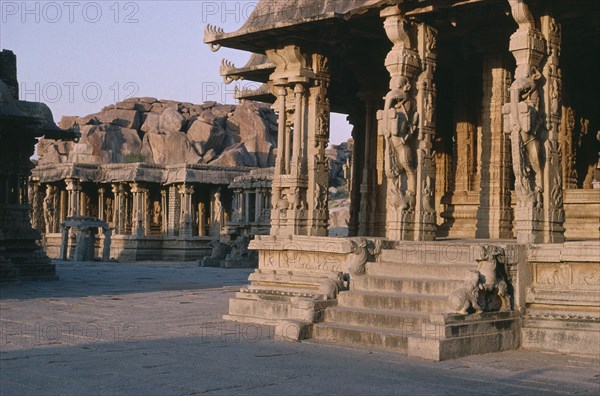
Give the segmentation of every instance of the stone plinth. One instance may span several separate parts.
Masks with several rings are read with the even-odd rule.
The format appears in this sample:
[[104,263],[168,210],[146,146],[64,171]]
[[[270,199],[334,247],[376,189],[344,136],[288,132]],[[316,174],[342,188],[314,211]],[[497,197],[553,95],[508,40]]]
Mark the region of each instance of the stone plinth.
[[[237,293],[235,298],[230,300],[229,313],[224,319],[245,322],[278,325],[282,337],[290,338],[294,332],[300,337],[311,335],[309,329],[311,324],[322,320],[324,308],[335,305],[338,291],[344,288],[342,273],[348,273],[349,257],[353,255],[353,245],[349,239],[336,239],[321,237],[295,236],[257,236],[249,248],[258,250],[259,262],[258,268],[249,278],[251,284]],[[281,330],[291,322],[295,323],[294,330],[289,332]]]
[[526,292],[526,314],[523,320],[523,348],[599,356],[600,352],[600,340],[598,336],[600,329],[600,241],[595,241],[567,242],[563,244],[543,245],[531,245],[529,255],[529,263],[531,267],[531,283]]

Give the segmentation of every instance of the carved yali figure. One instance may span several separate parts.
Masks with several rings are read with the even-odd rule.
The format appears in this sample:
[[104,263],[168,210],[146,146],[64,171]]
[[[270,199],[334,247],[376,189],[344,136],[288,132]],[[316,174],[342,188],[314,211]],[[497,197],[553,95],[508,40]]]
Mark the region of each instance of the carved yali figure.
[[[483,293],[484,300],[483,305],[484,310],[495,310],[506,311],[510,310],[510,298],[507,292],[508,288],[506,273],[504,270],[505,257],[504,249],[493,245],[482,245],[480,248],[480,258],[476,260],[479,264],[478,269],[480,277],[479,282],[479,288]],[[490,295],[496,294],[500,299],[501,305],[497,308],[497,304]]]
[[350,257],[348,261],[348,270],[351,275],[363,275],[365,272],[365,265],[368,259],[368,248],[367,250],[368,243],[366,239],[362,238],[358,238],[357,240],[350,240],[352,252],[353,253]]
[[318,292],[322,299],[332,299],[336,297],[338,292],[344,288],[344,277],[341,272],[337,272],[331,275],[320,284]]
[[[415,157],[413,139],[418,123],[418,114],[415,110],[416,106],[414,99],[410,96],[411,85],[407,77],[394,78],[391,85],[395,87],[389,91],[385,98],[383,128],[387,151],[386,172],[392,180],[392,187],[394,195],[392,203],[393,207],[409,210],[414,208],[414,204],[416,188],[416,176]],[[402,185],[402,174],[406,174],[406,186]]]
[[466,279],[465,278],[464,286],[456,290],[449,296],[448,303],[448,311],[454,313],[462,314],[464,315],[468,313],[468,309],[472,306],[476,313],[481,313],[483,312],[478,303],[479,295],[479,290],[478,286],[479,282],[479,271],[470,271]]
[[510,311],[510,296],[508,292],[508,279],[504,266],[506,256],[503,248],[492,245],[480,245],[479,256],[475,261],[478,263],[478,270],[470,270],[465,280],[464,286],[456,290],[449,296],[448,303],[448,311],[452,313],[467,314],[470,307],[472,306],[476,313],[495,311]]

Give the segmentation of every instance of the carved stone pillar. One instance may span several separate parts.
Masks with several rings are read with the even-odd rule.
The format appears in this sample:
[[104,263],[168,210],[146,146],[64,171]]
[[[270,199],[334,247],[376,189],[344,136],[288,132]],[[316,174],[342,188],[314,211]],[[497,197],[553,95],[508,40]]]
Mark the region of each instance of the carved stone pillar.
[[206,234],[206,223],[205,206],[204,202],[199,202],[198,205],[198,236],[205,236]]
[[170,236],[176,236],[178,233],[180,210],[180,197],[177,191],[177,187],[174,185],[170,185],[168,193],[168,223],[167,234]]
[[180,217],[179,236],[183,238],[188,238],[192,237],[193,200],[193,196],[194,190],[193,186],[182,184],[179,186],[180,204]]
[[167,235],[168,233],[168,209],[167,190],[163,189],[161,189],[161,212],[162,216],[161,223],[161,231],[163,235]]
[[107,221],[105,213],[105,195],[106,191],[105,188],[101,187],[98,190],[98,217],[100,220]]
[[143,206],[145,210],[144,217],[144,236],[151,236],[152,211],[153,210],[152,203],[150,199],[150,192],[147,188],[143,193]]
[[432,150],[432,137],[435,133],[435,87],[433,81],[436,63],[436,31],[425,24],[417,24],[410,22],[403,17],[398,7],[394,6],[383,10],[380,15],[385,18],[384,25],[387,35],[393,45],[385,60],[385,65],[390,75],[390,90],[385,98],[384,109],[377,113],[379,134],[385,138],[385,173],[387,185],[386,203],[387,223],[386,236],[391,239],[402,240],[435,240],[435,162]]
[[361,173],[361,182],[359,186],[360,198],[357,235],[362,236],[376,236],[375,226],[378,209],[378,203],[375,178],[376,177],[377,126],[374,111],[374,98],[358,94],[365,103],[364,137],[359,148],[362,152],[360,154],[363,159]]
[[37,180],[36,182],[30,181],[29,186],[30,191],[29,193],[29,197],[31,208],[31,218],[30,218],[32,227],[42,232],[46,229],[44,227],[43,216],[43,204],[42,206],[43,199],[41,185]]
[[[324,153],[329,137],[329,101],[327,97],[327,87],[329,79],[326,58],[318,54],[304,55],[297,46],[290,45],[283,48],[266,51],[268,57],[275,65],[275,70],[270,77],[273,87],[273,93],[278,99],[274,106],[279,112],[279,140],[283,147],[278,148],[278,157],[272,187],[271,235],[308,235],[323,236],[327,234],[328,212],[328,161]],[[291,144],[291,159],[288,158]]]
[[125,214],[126,207],[125,198],[126,200],[124,186],[120,183],[113,183],[112,186],[112,191],[114,195],[114,202],[113,209],[114,211],[113,218],[115,233],[117,235],[121,235],[125,234],[125,220],[126,212]]
[[57,212],[59,213],[59,217],[56,223],[55,229],[58,229],[59,225],[68,217],[69,205],[68,199],[68,195],[66,190],[60,190],[56,186],[56,190],[59,190],[56,199],[57,203]]
[[251,220],[254,222],[258,222],[262,218],[263,202],[263,195],[261,190],[260,189],[256,189],[255,198],[256,196],[255,203],[255,215],[254,219]]
[[512,227],[512,213],[510,191],[510,141],[508,137],[503,131],[502,105],[510,100],[508,94],[511,77],[510,72],[506,69],[504,59],[500,56],[486,56],[483,61],[482,127],[479,164],[480,184],[480,192],[479,207],[477,211],[477,221],[476,238],[513,238]]
[[241,189],[237,188],[239,189],[234,189],[234,192],[232,204],[232,221],[236,223],[240,221],[240,204],[241,196],[240,198],[241,193]]
[[541,17],[542,31],[536,26],[536,21],[527,4],[522,0],[509,0],[513,17],[520,27],[511,37],[509,47],[516,60],[515,80],[510,89],[510,103],[504,106],[505,132],[510,133],[517,205],[515,212],[515,227],[518,241],[522,243],[558,243],[564,241],[564,214],[562,196],[562,181],[558,137],[560,120],[561,96],[560,70],[558,63],[560,48],[560,25],[552,18],[548,16]]
[[559,144],[562,150],[562,165],[563,185],[565,189],[577,189],[577,175],[575,158],[576,154],[575,150],[574,133],[576,122],[575,113],[572,107],[563,106],[562,111],[562,123],[561,132],[559,136]]
[[224,225],[224,212],[222,204],[220,192],[220,188],[218,188],[213,194],[211,202],[210,232],[211,236],[217,237],[221,235],[221,231]]
[[544,93],[546,116],[546,122],[545,129],[547,133],[544,149],[545,160],[544,169],[544,183],[546,187],[543,194],[544,200],[544,220],[543,224],[544,242],[551,243],[564,243],[564,229],[565,213],[563,205],[563,193],[561,157],[559,142],[560,127],[562,114],[562,78],[559,60],[561,45],[561,26],[556,19],[546,14],[541,20],[542,33],[546,40],[547,44],[548,57],[544,67],[543,73],[547,80],[543,89]]
[[46,187],[46,194],[44,198],[42,203],[43,209],[45,228],[45,233],[53,233],[57,232],[58,226],[60,223],[60,200],[59,202],[60,197],[57,192],[58,188],[49,184]]
[[70,178],[65,179],[67,195],[68,205],[68,212],[67,216],[70,217],[79,216],[80,212],[79,210],[80,208],[79,204],[80,200],[80,192],[81,188],[79,180]]
[[146,205],[145,194],[147,190],[139,185],[139,183],[131,183],[132,203],[132,235],[140,237],[145,235],[145,229],[146,223],[145,219],[146,215]]
[[352,156],[353,160],[352,173],[352,182],[350,188],[350,217],[348,227],[348,237],[358,236],[359,232],[361,197],[360,191],[361,179],[364,161],[364,149],[363,151],[365,136],[363,123],[361,122],[362,118],[357,115],[359,112],[349,114],[348,121],[353,125],[352,134],[354,143]]

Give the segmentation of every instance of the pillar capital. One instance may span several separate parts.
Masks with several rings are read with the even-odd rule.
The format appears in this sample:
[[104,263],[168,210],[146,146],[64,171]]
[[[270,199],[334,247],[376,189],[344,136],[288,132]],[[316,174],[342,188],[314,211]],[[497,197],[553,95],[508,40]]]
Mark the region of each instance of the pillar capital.
[[66,178],[68,179],[65,179],[66,189],[68,191],[77,191],[81,190],[81,185],[79,179],[70,178]]

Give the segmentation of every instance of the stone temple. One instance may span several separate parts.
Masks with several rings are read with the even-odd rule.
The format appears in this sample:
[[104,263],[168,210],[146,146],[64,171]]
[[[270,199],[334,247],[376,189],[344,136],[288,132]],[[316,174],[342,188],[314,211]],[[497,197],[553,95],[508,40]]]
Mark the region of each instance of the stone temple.
[[[434,360],[520,348],[598,355],[600,348],[600,194],[598,173],[599,127],[596,93],[599,89],[600,3],[596,1],[526,0],[348,0],[300,0],[293,2],[261,0],[240,30],[229,33],[216,26],[206,25],[204,41],[215,51],[224,46],[252,53],[249,62],[241,68],[224,59],[220,71],[227,83],[242,79],[264,83],[260,88],[237,90],[237,98],[271,103],[277,115],[277,153],[271,191],[270,235],[257,236],[250,245],[259,255],[259,268],[249,277],[250,285],[231,298],[227,319],[275,325],[279,337],[371,346]],[[349,230],[349,238],[328,238],[328,147],[331,111],[348,114],[354,143]]]
[[[121,261],[149,260],[196,260],[211,253],[211,242],[223,238],[228,240],[268,231],[270,208],[270,188],[260,181],[260,168],[272,168],[275,162],[277,131],[276,116],[266,103],[246,102],[235,106],[209,102],[195,104],[146,97],[130,98],[85,117],[63,117],[59,125],[64,128],[79,127],[82,137],[76,142],[42,139],[38,146],[39,161],[31,177],[32,225],[44,233],[45,250],[51,258],[72,258],[76,256],[77,239],[82,227],[70,227],[77,232],[66,230],[64,221],[74,218],[93,218],[110,228],[110,249],[106,256]],[[90,258],[101,256],[107,237],[90,228],[94,236],[90,241]]]
[[30,159],[34,152],[36,139],[43,136],[55,139],[75,139],[78,133],[72,129],[62,130],[56,126],[49,108],[43,103],[18,100],[17,61],[15,54],[8,50],[1,50],[0,55],[0,281],[24,279],[55,279],[55,267],[40,246],[40,233],[31,226],[28,182],[33,165]]

